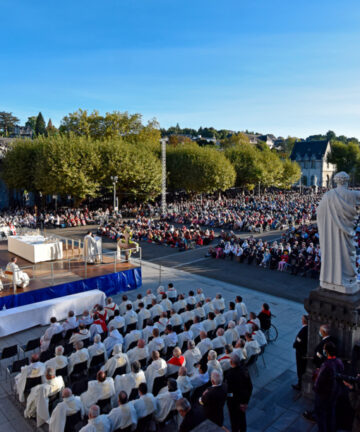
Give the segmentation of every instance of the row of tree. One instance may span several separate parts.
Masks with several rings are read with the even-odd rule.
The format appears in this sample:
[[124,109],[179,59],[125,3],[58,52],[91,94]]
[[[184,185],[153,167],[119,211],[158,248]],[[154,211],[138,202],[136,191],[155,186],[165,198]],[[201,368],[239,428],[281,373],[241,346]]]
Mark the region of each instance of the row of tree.
[[[36,116],[30,116],[24,126],[31,129],[33,136],[52,136],[58,132],[57,128],[53,126],[51,119],[49,119],[47,125],[41,112]],[[15,128],[21,120],[10,112],[0,111],[0,136],[9,137],[13,136]]]

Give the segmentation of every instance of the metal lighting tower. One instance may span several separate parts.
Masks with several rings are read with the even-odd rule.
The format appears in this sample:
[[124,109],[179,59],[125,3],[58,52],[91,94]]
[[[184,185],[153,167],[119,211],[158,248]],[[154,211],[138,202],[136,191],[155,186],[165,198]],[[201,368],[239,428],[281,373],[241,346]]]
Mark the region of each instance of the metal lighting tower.
[[113,190],[113,209],[114,211],[118,210],[116,208],[116,185],[118,181],[118,176],[111,176],[111,181],[112,179],[114,189]]
[[166,148],[167,140],[165,139],[161,139],[161,151],[162,171],[162,178],[161,199],[161,213],[164,214],[166,213],[166,161]]

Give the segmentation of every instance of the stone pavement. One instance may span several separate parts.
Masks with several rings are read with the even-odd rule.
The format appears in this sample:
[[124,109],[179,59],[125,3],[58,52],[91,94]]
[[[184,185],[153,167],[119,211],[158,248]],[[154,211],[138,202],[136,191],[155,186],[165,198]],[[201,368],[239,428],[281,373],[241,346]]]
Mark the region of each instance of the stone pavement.
[[[191,289],[202,288],[206,296],[214,297],[217,292],[221,292],[227,303],[237,295],[242,295],[249,311],[259,312],[264,301],[269,303],[272,311],[276,316],[273,321],[279,332],[278,340],[267,347],[264,357],[265,365],[260,357],[258,361],[259,376],[251,369],[254,388],[253,396],[250,402],[247,416],[248,422],[248,432],[277,432],[281,431],[298,432],[315,432],[317,427],[303,419],[301,413],[312,406],[311,402],[300,397],[298,393],[292,390],[291,384],[296,382],[294,351],[291,346],[301,323],[301,315],[305,312],[301,304],[263,293],[183,271],[178,269],[161,267],[161,281],[163,286],[172,281],[179,292],[187,292]],[[10,431],[25,432],[32,429],[35,425],[24,421],[18,406],[13,401],[9,384],[3,372],[0,381],[0,431]],[[143,261],[143,288],[129,292],[129,297],[134,300],[139,292],[144,293],[147,288],[156,289],[159,285],[160,273],[158,264]],[[44,328],[37,327],[0,339],[0,349],[15,343],[23,344],[28,340],[44,334]],[[229,427],[228,416],[226,412],[225,426]],[[174,427],[170,426],[168,430],[173,431]],[[120,295],[114,298],[119,301]]]

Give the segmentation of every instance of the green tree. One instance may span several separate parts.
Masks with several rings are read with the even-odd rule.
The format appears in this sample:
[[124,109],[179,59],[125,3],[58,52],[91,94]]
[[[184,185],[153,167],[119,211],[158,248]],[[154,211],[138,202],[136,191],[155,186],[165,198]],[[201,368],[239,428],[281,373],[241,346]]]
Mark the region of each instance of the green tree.
[[41,112],[40,111],[36,119],[35,126],[35,135],[38,136],[46,136],[46,126],[45,121]]
[[232,165],[222,152],[210,147],[200,147],[194,143],[173,147],[168,147],[167,152],[167,166],[169,173],[169,184],[171,189],[176,190],[183,189],[190,193],[209,193],[226,190],[234,185],[236,174]]
[[231,147],[227,149],[225,153],[227,157],[234,166],[236,173],[236,186],[241,187],[247,187],[252,190],[257,183],[262,179],[263,171],[263,165],[260,156],[260,152],[254,145],[247,143],[240,145]]
[[34,135],[35,133],[36,118],[38,117],[34,116],[30,116],[32,117],[28,117],[28,119],[25,124],[26,127],[30,127],[32,130]]
[[54,136],[57,132],[57,128],[54,126],[53,125],[51,119],[49,119],[46,128],[46,135],[49,136]]
[[7,112],[3,111],[1,112],[0,113],[0,132],[1,130],[3,136],[8,136],[13,130],[15,126],[20,120],[10,112]]
[[233,134],[230,136],[226,138],[221,140],[220,144],[222,148],[226,149],[239,146],[240,145],[245,144],[249,144],[249,139],[244,133],[240,132],[236,134]]
[[331,151],[327,158],[327,162],[331,163],[336,165],[338,171],[344,171],[350,174],[353,173],[357,165],[357,163],[360,158],[360,153],[359,146],[355,143],[351,142],[347,144],[339,141],[336,141],[331,143]]
[[301,176],[301,169],[298,163],[290,160],[291,159],[285,159],[282,163],[282,171],[279,183],[279,186],[285,188],[289,188],[296,183],[297,183]]

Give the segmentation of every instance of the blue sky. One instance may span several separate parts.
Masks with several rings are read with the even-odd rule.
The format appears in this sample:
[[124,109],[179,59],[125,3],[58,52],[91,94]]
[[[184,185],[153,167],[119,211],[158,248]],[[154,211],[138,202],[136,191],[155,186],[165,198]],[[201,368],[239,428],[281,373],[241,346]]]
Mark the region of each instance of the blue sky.
[[85,1],[1,0],[0,5],[2,47],[0,51],[0,110],[11,111],[23,120],[41,111],[46,119],[50,117],[57,126],[64,115],[79,108],[104,112],[116,110],[142,113],[145,120],[156,117],[163,128],[179,123],[183,127],[211,126],[237,130],[251,130],[285,136],[290,135],[302,137],[332,129],[337,133],[360,138],[360,1],[317,0],[297,2],[290,0],[191,0],[121,0]]

